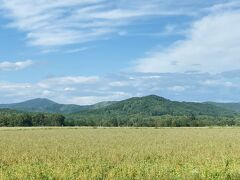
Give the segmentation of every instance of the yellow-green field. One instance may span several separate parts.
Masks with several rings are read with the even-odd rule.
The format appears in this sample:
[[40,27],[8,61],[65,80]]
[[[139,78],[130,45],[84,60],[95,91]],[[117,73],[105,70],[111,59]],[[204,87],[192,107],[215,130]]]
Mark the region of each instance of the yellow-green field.
[[171,128],[167,129],[141,128],[137,129],[131,128],[74,128],[58,128],[46,129],[42,128],[26,129],[2,128],[0,131],[0,179],[106,179],[240,179],[240,129],[236,128]]

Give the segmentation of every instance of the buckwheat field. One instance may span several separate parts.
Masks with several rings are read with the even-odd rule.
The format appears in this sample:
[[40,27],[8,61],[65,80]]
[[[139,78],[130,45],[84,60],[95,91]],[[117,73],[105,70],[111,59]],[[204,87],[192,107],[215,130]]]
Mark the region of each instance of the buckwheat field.
[[74,179],[240,179],[240,129],[235,128],[158,128],[72,128],[1,128],[0,133],[0,179]]

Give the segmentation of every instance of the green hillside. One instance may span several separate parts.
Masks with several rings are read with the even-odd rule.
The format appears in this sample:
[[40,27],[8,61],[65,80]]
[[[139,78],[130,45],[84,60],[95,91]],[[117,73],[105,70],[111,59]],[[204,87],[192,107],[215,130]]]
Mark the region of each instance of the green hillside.
[[55,113],[60,113],[65,114],[72,113],[76,113],[80,111],[88,108],[88,106],[71,105],[59,104],[52,101],[48,99],[40,98],[36,98],[38,99],[34,99],[19,103],[9,104],[4,104],[0,105],[0,108],[6,108],[23,111],[30,112],[38,112]]
[[[68,126],[72,126],[76,125],[81,126],[168,126],[166,127],[174,126],[178,127],[187,126],[210,126],[215,125],[222,126],[226,125],[230,126],[240,124],[239,111],[237,111],[237,106],[228,104],[212,103],[204,103],[184,102],[172,101],[168,99],[154,95],[142,97],[136,97],[116,102],[103,102],[87,106],[69,105],[59,104],[47,99],[34,99],[20,103],[4,105],[0,105],[0,108],[9,108],[0,111],[2,122],[8,125],[7,121],[14,123],[12,119],[20,120],[20,122],[30,116],[32,124],[34,125],[34,120],[36,114],[44,113],[45,117],[37,115],[37,118],[44,119],[44,121],[51,125],[51,118],[56,118],[45,113],[57,114],[64,114],[65,118],[64,125]],[[18,110],[22,113],[19,117]],[[32,111],[36,113],[32,114]],[[60,119],[62,118],[58,115]],[[39,123],[43,125],[42,122]]]
[[34,99],[26,101],[20,103],[6,104],[0,104],[0,108],[5,108],[22,111],[29,112],[37,112],[50,113],[69,114],[74,113],[78,113],[84,110],[97,109],[109,106],[110,105],[116,103],[111,101],[101,102],[93,105],[83,106],[71,104],[60,104],[55,102],[48,99],[42,98],[36,98],[38,99]]
[[151,116],[157,116],[169,114],[170,115],[187,115],[191,114],[198,115],[209,115],[213,116],[218,115],[227,115],[235,113],[240,111],[240,104],[234,103],[204,103],[182,102],[173,101],[154,95],[142,97],[136,97],[121,101],[110,101],[102,102],[92,105],[87,106],[83,106],[71,104],[70,105],[64,104],[59,104],[55,102],[48,99],[39,98],[26,101],[20,103],[8,104],[1,104],[0,108],[5,108],[22,111],[29,112],[43,112],[50,113],[73,114],[110,114],[120,114],[131,115],[135,114]]
[[237,124],[232,122],[233,118],[235,121],[236,112],[231,110],[220,107],[210,104],[203,103],[183,102],[172,101],[155,95],[149,95],[151,96],[140,97],[136,97],[114,103],[104,107],[96,109],[84,110],[78,113],[69,115],[66,116],[66,121],[68,125],[95,126],[93,125],[102,126],[168,126],[194,126],[217,125],[228,125]]
[[187,102],[181,102],[173,101],[154,95],[149,95],[151,96],[140,97],[136,97],[114,103],[102,108],[100,108],[96,110],[91,110],[83,111],[79,114],[119,114],[130,115],[137,114],[149,116],[159,116],[168,114],[169,115],[208,115],[212,116],[229,115],[234,114],[234,111],[220,107],[210,104],[199,103]]
[[92,105],[88,107],[88,109],[92,109],[95,110],[93,109],[105,108],[106,107],[114,104],[118,102],[116,101],[102,101],[104,102],[100,102]]
[[211,102],[207,102],[207,104],[215,105],[215,106],[223,108],[229,110],[237,112],[235,113],[240,113],[240,103],[221,103]]

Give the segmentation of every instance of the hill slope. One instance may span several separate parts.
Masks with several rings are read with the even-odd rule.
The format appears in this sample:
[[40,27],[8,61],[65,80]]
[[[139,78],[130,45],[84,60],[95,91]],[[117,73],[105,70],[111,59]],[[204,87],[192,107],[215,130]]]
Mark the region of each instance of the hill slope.
[[204,103],[182,102],[173,101],[154,95],[142,97],[136,97],[121,101],[117,102],[113,101],[105,102],[101,102],[93,105],[85,106],[73,105],[59,104],[55,102],[48,99],[44,99],[40,98],[34,99],[19,103],[9,104],[0,104],[0,108],[5,108],[29,112],[42,112],[51,113],[74,114],[81,114],[85,115],[92,114],[98,114],[111,116],[112,115],[132,115],[136,114],[146,116],[157,116],[169,114],[170,115],[188,115],[192,114],[197,115],[208,115],[212,116],[221,115],[230,115],[240,112],[240,104],[236,103]]
[[4,108],[21,111],[30,112],[35,112],[54,113],[67,114],[76,113],[80,112],[84,110],[95,109],[106,107],[109,105],[116,103],[114,102],[109,101],[105,102],[101,102],[93,105],[83,106],[71,104],[59,104],[55,102],[45,98],[37,98],[35,99],[34,99],[26,101],[20,103],[6,104],[0,104],[0,108],[4,109]]
[[82,110],[87,108],[87,106],[69,105],[59,104],[52,101],[48,99],[36,98],[38,99],[34,99],[19,103],[9,104],[2,104],[1,103],[0,108],[6,108],[23,111],[30,112],[38,112],[57,113],[76,113]]
[[[15,112],[8,109],[12,109],[29,112],[37,112],[60,113],[64,114],[65,118],[64,125],[69,126],[75,125],[80,126],[151,126],[178,127],[201,126],[211,126],[215,125],[220,126],[225,126],[240,125],[240,117],[236,111],[231,108],[224,108],[217,104],[205,103],[181,102],[174,101],[153,95],[149,96],[141,97],[136,97],[117,102],[104,102],[89,106],[67,105],[56,103],[47,99],[34,99],[20,103],[5,105],[0,105],[0,108],[9,108],[7,109],[3,109],[2,115],[6,114],[5,118],[0,116],[0,120],[3,119],[1,124],[9,126],[6,122],[12,121],[14,126],[19,124],[22,121],[17,121],[18,124],[15,123],[15,119],[24,120],[25,114],[15,116]],[[45,116],[41,122],[48,122],[48,125],[52,125],[57,124],[52,120],[57,118],[52,114],[54,116],[46,115],[48,120],[45,121]],[[35,116],[32,116],[32,124],[35,125]],[[62,116],[57,116],[60,120],[62,125]],[[9,114],[12,114],[9,120]]]
[[219,107],[233,111],[237,112],[235,113],[240,113],[240,103],[221,103],[211,102],[207,102],[207,104],[211,104],[216,106]]
[[81,126],[137,126],[152,127],[154,126],[169,127],[211,126],[215,125],[218,126],[223,126],[227,125],[230,126],[238,124],[239,120],[236,115],[235,111],[230,110],[210,104],[203,103],[183,102],[172,101],[155,95],[152,95],[144,97],[138,97],[132,98],[114,103],[102,108],[96,109],[84,110],[78,113],[74,114],[67,115],[65,123],[70,126],[74,125]]
[[190,114],[199,115],[207,115],[211,116],[226,115],[231,115],[235,113],[233,110],[228,109],[210,104],[201,103],[185,102],[181,102],[173,101],[154,95],[142,97],[136,97],[121,101],[111,104],[106,107],[101,108],[94,110],[88,110],[80,112],[80,114],[109,114],[109,115],[113,114],[131,115],[135,114],[149,116],[159,116],[168,114],[169,115],[192,115]]

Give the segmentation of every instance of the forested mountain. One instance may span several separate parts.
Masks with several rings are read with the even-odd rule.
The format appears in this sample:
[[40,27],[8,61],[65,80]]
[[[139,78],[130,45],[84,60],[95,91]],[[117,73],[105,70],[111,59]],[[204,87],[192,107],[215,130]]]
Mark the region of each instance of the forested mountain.
[[6,108],[10,109],[23,111],[28,112],[39,112],[67,114],[84,113],[92,113],[94,114],[99,113],[130,114],[154,115],[162,115],[166,114],[177,115],[185,115],[189,114],[202,115],[228,115],[233,113],[240,112],[240,103],[218,103],[210,102],[204,103],[182,102],[173,101],[154,95],[142,97],[136,97],[121,101],[108,101],[86,106],[75,105],[73,104],[60,104],[55,102],[48,99],[40,98],[30,100],[19,103],[7,104],[0,104],[0,108]]
[[169,115],[192,115],[190,114],[199,115],[209,115],[213,116],[226,115],[231,115],[235,113],[235,111],[221,107],[210,104],[200,103],[186,102],[182,102],[172,101],[168,99],[154,95],[142,97],[136,97],[121,101],[113,103],[105,107],[99,108],[95,110],[86,110],[79,113],[82,114],[121,114],[130,115],[137,114],[151,116],[159,116],[168,114]]
[[235,111],[236,113],[240,113],[240,103],[221,103],[211,102],[207,102],[207,104],[211,104],[217,106],[217,107],[221,107],[225,109],[232,110],[230,111]]
[[80,112],[75,114],[71,114],[66,116],[66,124],[70,125],[97,126],[195,126],[218,125],[231,125],[236,124],[236,112],[232,110],[206,103],[180,102],[174,101],[153,95],[142,97],[136,97],[114,103],[104,107],[96,109],[84,110]]
[[111,101],[101,102],[93,105],[79,106],[81,105],[67,104],[59,104],[55,102],[48,99],[42,98],[36,98],[38,99],[34,99],[26,101],[20,103],[6,104],[0,104],[0,108],[5,108],[22,111],[29,112],[36,112],[55,113],[66,114],[77,113],[84,110],[95,109],[101,108],[116,103]]
[[55,113],[61,113],[66,114],[71,113],[75,113],[88,108],[88,106],[71,105],[59,104],[48,99],[38,98],[36,99],[34,99],[19,103],[9,104],[2,104],[1,103],[0,108],[6,108],[23,111],[30,112],[38,112]]
[[[154,95],[142,97],[136,97],[116,102],[103,102],[87,106],[69,105],[59,104],[47,99],[34,99],[20,103],[5,105],[0,105],[0,108],[10,108],[0,110],[0,126],[18,126],[22,125],[26,126],[26,123],[29,123],[29,126],[48,125],[61,125],[72,126],[76,125],[81,126],[165,126],[169,127],[172,126],[176,127],[189,126],[199,126],[226,125],[230,126],[235,125],[240,125],[240,113],[237,103],[205,103],[183,102],[173,101]],[[64,122],[61,120],[65,118]],[[64,117],[60,115],[62,113]]]
[[106,107],[110,105],[112,105],[118,102],[116,101],[105,101],[101,102],[88,106],[87,110],[88,109],[97,109]]

